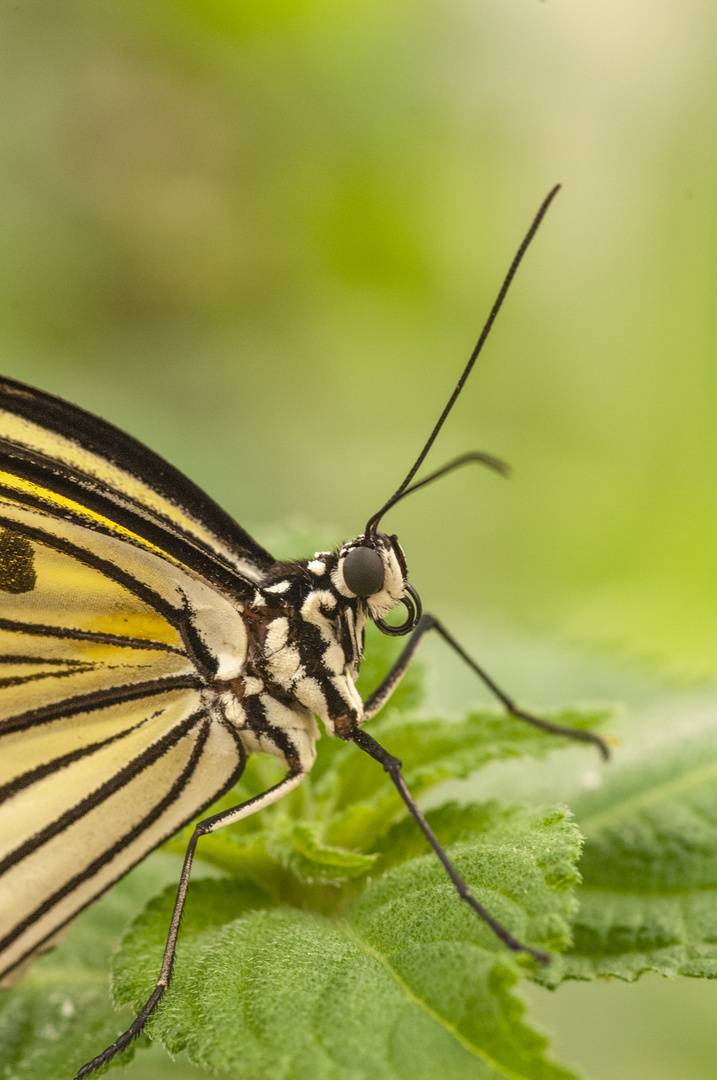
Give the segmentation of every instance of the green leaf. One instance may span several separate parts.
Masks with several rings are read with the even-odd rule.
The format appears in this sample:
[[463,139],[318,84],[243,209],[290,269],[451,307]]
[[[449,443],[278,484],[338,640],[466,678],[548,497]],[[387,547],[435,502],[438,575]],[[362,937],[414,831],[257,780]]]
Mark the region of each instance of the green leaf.
[[697,699],[675,708],[671,716],[656,718],[616,759],[601,788],[576,801],[580,823],[588,838],[580,868],[584,880],[579,890],[580,908],[574,924],[575,943],[565,962],[568,977],[587,979],[610,975],[631,981],[645,971],[717,978],[717,732],[710,713],[699,715]]
[[[371,733],[391,752],[403,761],[405,779],[416,797],[443,780],[465,778],[491,761],[522,756],[541,757],[558,748],[570,745],[569,739],[549,735],[518,720],[491,710],[471,712],[463,720],[409,719],[393,714],[371,725]],[[350,745],[334,758],[333,774],[334,818],[327,835],[329,841],[367,850],[372,848],[397,814],[404,815],[403,804],[383,771],[377,768],[375,762]],[[610,714],[604,709],[579,712],[573,709],[545,715],[551,721],[568,726],[591,728],[600,726]]]
[[[515,845],[519,836],[525,837],[531,834],[538,845],[542,829],[565,820],[565,811],[561,808],[534,811],[520,806],[505,807],[496,800],[481,804],[464,804],[451,801],[429,811],[425,815],[430,826],[445,845],[466,841],[475,841],[487,835],[494,844],[504,837],[508,845]],[[430,845],[409,816],[394,824],[384,835],[378,847],[379,857],[373,872],[377,875],[409,859],[430,852]],[[533,847],[533,854],[545,871],[548,883],[554,888],[569,889],[581,880],[575,863],[579,855],[579,835],[575,826],[571,824],[569,833],[565,833],[562,846],[551,850],[549,841],[543,858],[538,847]]]
[[[486,925],[461,903],[434,856],[414,857],[373,883],[333,918],[295,908],[255,910],[261,898],[233,882],[201,882],[191,889],[172,988],[150,1029],[174,1052],[185,1047],[191,1059],[208,1067],[237,1070],[239,1077],[341,1078],[479,1078],[500,1077],[566,1080],[571,1074],[545,1059],[545,1040],[523,1024],[523,1006],[511,991],[525,961],[509,954]],[[568,940],[578,833],[562,811],[493,810],[481,813],[485,830],[480,840],[452,846],[451,855],[481,901],[514,932],[543,947],[558,948]],[[174,894],[168,889],[139,919],[128,936],[114,970],[117,999],[140,1007],[154,983]],[[453,806],[444,815],[458,817]]]
[[274,839],[271,847],[272,855],[304,880],[310,882],[317,879],[323,881],[339,881],[363,875],[371,870],[377,858],[376,854],[365,854],[321,842],[316,824],[301,821],[293,823],[285,832]]

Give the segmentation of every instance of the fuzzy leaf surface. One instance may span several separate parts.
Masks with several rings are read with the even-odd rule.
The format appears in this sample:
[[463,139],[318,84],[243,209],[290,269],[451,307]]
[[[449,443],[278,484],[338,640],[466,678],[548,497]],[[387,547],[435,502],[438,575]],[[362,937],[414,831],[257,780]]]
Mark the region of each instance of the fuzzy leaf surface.
[[[185,1048],[193,1061],[245,1077],[396,1080],[452,1076],[452,1080],[507,1077],[565,1080],[574,1075],[551,1062],[545,1055],[545,1040],[524,1024],[522,1004],[511,991],[522,969],[533,965],[508,954],[485,924],[461,903],[436,859],[420,854],[393,868],[330,917],[315,910],[315,891],[306,890],[304,907],[271,906],[258,894],[233,881],[201,882],[190,893],[172,989],[150,1028],[173,1052]],[[567,944],[579,835],[562,810],[537,811],[475,807],[473,839],[452,845],[450,854],[480,900],[516,934],[545,948],[558,949]],[[116,999],[140,1006],[155,978],[174,893],[169,890],[146,910],[129,933],[115,966]],[[434,810],[434,822],[458,829],[459,807]]]
[[605,773],[604,786],[573,801],[579,823],[587,838],[580,866],[583,881],[578,891],[580,907],[574,923],[574,944],[565,959],[567,976],[584,979],[612,976],[631,981],[645,971],[717,978],[717,717],[714,708],[689,699],[664,716],[664,705],[643,732],[617,754],[613,767]]

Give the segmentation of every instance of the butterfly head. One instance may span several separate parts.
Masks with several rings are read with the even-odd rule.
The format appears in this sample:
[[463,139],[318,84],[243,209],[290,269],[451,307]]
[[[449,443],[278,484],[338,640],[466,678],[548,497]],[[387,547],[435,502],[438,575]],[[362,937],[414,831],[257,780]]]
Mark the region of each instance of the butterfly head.
[[[369,614],[379,628],[386,634],[398,636],[408,633],[414,628],[421,614],[421,603],[417,593],[407,580],[408,573],[404,553],[395,535],[389,536],[378,531],[361,535],[343,545],[338,554],[338,562],[331,578],[341,595],[360,598],[365,601]],[[401,602],[407,608],[408,617],[402,625],[394,626],[384,622],[384,616]]]

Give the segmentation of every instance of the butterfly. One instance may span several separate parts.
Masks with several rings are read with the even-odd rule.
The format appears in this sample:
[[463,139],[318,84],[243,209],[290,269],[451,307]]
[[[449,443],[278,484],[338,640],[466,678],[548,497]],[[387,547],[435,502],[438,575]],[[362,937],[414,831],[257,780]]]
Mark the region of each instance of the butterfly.
[[[481,336],[439,420],[403,483],[356,537],[337,549],[293,562],[278,562],[205,493],[163,459],[119,429],[74,405],[10,379],[0,379],[0,978],[8,985],[59,939],[72,920],[153,849],[203,812],[238,781],[251,752],[273,753],[286,769],[282,780],[248,802],[205,818],[196,826],[187,849],[156,988],[128,1030],[76,1073],[79,1080],[107,1062],[140,1032],[169,986],[179,926],[198,839],[274,803],[298,785],[314,763],[319,718],[328,734],[354,743],[384,768],[463,898],[508,947],[547,963],[548,955],[514,938],[469,892],[405,786],[399,761],[363,727],[389,699],[425,634],[432,629],[466,662],[513,715],[540,728],[595,743],[606,757],[607,745],[593,733],[560,727],[520,710],[433,615],[424,614],[397,537],[378,530],[382,518],[399,500],[465,463],[477,462],[504,473],[504,464],[486,453],[467,453],[416,483],[414,478],[466,382],[526,250],[558,189],[546,197],[508,272]],[[369,617],[385,635],[409,636],[404,650],[377,689],[363,702],[355,687]],[[388,612],[401,604],[406,610],[402,624],[386,622]]]

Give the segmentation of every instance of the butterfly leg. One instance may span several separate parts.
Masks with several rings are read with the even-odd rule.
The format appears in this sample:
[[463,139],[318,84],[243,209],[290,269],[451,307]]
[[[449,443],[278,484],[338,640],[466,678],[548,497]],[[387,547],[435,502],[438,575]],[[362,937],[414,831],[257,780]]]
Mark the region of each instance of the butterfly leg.
[[519,941],[476,900],[465,881],[459,874],[432,830],[407,787],[401,771],[402,762],[391,754],[363,729],[358,729],[352,739],[359,748],[381,763],[408,809],[444,867],[460,898],[466,902],[490,927],[499,939],[512,951],[527,953],[543,964],[549,963],[551,958],[546,952],[528,946]]
[[[369,719],[377,713],[389,699],[408,667],[424,635],[431,629],[436,630],[444,640],[471,668],[504,706],[510,714],[545,731],[596,744],[605,758],[609,757],[609,749],[604,741],[592,733],[563,727],[538,718],[518,708],[514,702],[466,652],[435,617],[424,613],[399,657],[385,678],[364,704],[364,719]],[[401,771],[402,763],[382,746],[365,729],[357,727],[343,735],[382,765],[408,809],[444,867],[459,896],[487,923],[496,935],[510,950],[528,953],[541,963],[549,963],[550,956],[519,941],[477,901],[436,837],[406,785]]]
[[470,657],[456,640],[435,617],[429,614],[423,614],[400,655],[391,669],[379,686],[367,699],[364,706],[364,718],[369,719],[377,713],[388,700],[403,676],[423,637],[430,630],[435,630],[443,639],[479,677],[510,715],[547,732],[596,745],[605,760],[610,759],[609,745],[599,736],[589,731],[561,726],[539,718],[519,708],[477,662]]
[[209,817],[198,823],[189,842],[185,856],[160,972],[155,988],[131,1025],[113,1044],[78,1070],[75,1080],[82,1080],[121,1052],[140,1033],[155,1010],[170,983],[182,913],[186,897],[196,846],[199,838],[240,820],[260,810],[281,798],[299,784],[304,775],[304,769],[294,768],[280,782],[261,794],[239,805]]

